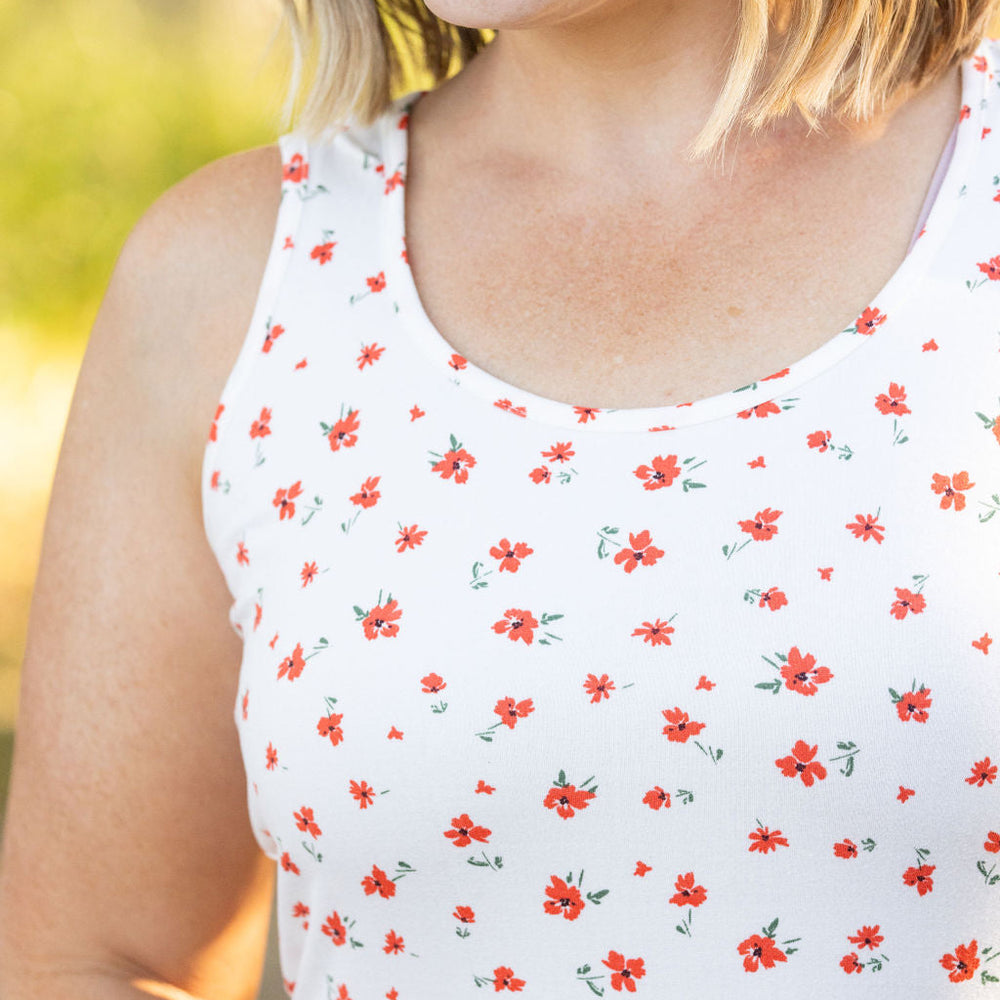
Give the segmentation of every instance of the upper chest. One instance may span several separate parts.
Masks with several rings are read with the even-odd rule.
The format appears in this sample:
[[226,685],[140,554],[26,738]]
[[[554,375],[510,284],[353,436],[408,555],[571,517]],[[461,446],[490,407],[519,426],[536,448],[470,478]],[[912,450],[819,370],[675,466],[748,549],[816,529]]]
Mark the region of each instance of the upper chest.
[[892,132],[862,147],[830,146],[788,163],[748,155],[744,171],[679,179],[666,174],[658,188],[579,186],[457,156],[445,161],[427,134],[411,129],[406,214],[408,260],[427,316],[447,342],[470,362],[514,386],[548,398],[609,408],[661,406],[725,392],[788,366],[827,342],[866,308],[903,261],[936,166],[955,120],[952,91],[943,89]]

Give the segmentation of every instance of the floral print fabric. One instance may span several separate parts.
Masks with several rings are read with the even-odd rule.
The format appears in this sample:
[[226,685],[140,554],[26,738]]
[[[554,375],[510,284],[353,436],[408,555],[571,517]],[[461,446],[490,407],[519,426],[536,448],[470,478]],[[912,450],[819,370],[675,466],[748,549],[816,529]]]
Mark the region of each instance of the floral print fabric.
[[288,994],[309,1000],[436,1000],[510,993],[553,1000],[631,994],[656,998],[1000,996],[1000,664],[1000,244],[1000,85],[997,42],[984,41],[962,67],[963,99],[954,153],[922,234],[884,290],[818,351],[731,393],[660,408],[606,410],[545,399],[502,382],[451,350],[423,313],[407,262],[403,228],[408,94],[371,126],[350,125],[311,145],[294,133],[282,137],[283,196],[270,257],[249,331],[211,420],[202,468],[205,531],[233,597],[229,620],[244,642],[233,710],[246,770],[249,820],[261,848],[276,862],[281,964]]

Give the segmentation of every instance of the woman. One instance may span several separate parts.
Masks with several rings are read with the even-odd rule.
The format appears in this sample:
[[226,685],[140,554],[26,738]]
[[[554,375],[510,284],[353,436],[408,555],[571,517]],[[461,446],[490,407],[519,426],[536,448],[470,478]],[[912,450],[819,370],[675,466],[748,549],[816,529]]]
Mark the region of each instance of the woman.
[[[0,992],[6,997],[253,997],[276,876],[282,971],[294,997],[413,1000],[510,991],[552,999],[631,992],[652,997],[844,996],[867,979],[885,1000],[997,992],[1000,937],[997,629],[1000,243],[998,46],[983,38],[997,2],[793,2],[785,9],[721,0],[432,2],[432,14],[462,27],[467,64],[449,80],[386,102],[376,9],[360,1],[324,0],[318,90],[301,125],[272,146],[214,162],[163,195],[125,243],[88,347],[59,460],[31,620],[0,900]],[[498,29],[479,54],[474,28]]]

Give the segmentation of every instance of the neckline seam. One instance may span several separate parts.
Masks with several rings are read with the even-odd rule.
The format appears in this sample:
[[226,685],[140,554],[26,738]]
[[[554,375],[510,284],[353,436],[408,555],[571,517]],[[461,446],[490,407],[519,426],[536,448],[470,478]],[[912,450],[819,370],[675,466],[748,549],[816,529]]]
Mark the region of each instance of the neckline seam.
[[[960,213],[959,189],[968,182],[979,135],[985,115],[987,78],[995,68],[988,37],[960,64],[961,83],[955,147],[925,221],[922,233],[854,321],[830,337],[812,351],[776,371],[788,370],[786,376],[777,380],[778,390],[769,394],[767,385],[776,372],[729,390],[687,402],[650,407],[592,407],[582,403],[568,403],[518,388],[469,361],[457,384],[444,368],[451,354],[461,356],[433,324],[422,303],[408,260],[401,259],[405,244],[405,191],[409,178],[409,121],[399,128],[400,115],[408,112],[427,90],[414,90],[394,101],[393,113],[384,117],[382,155],[391,155],[404,180],[396,198],[383,207],[380,235],[395,287],[401,298],[398,320],[409,335],[408,342],[436,368],[441,381],[503,412],[508,408],[496,405],[506,399],[525,421],[542,426],[607,433],[656,434],[693,428],[724,419],[731,420],[766,403],[778,401],[837,366],[875,337],[857,332],[857,320],[870,307],[889,317],[882,306],[895,305],[894,314],[907,308],[906,292],[929,272],[938,252]],[[594,410],[597,416],[580,422],[576,406]],[[972,63],[977,55],[986,55],[986,70],[977,70]],[[746,390],[746,399],[737,398]]]

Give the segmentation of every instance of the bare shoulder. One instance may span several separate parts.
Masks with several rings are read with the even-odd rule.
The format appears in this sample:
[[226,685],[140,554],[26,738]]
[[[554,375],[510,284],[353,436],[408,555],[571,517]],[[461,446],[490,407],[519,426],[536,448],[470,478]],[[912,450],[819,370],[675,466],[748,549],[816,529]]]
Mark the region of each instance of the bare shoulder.
[[[181,446],[189,448],[192,474],[196,476],[212,410],[247,331],[272,241],[281,195],[281,153],[276,143],[227,155],[203,166],[164,191],[141,216],[126,239],[112,275],[102,309],[115,312],[120,320],[113,328],[142,339],[131,347],[151,362],[147,370],[160,373],[152,389],[175,394],[182,378],[185,391],[183,411],[176,414]],[[101,350],[101,344],[90,344],[88,350]]]

